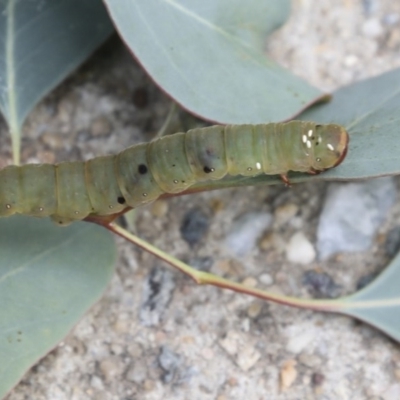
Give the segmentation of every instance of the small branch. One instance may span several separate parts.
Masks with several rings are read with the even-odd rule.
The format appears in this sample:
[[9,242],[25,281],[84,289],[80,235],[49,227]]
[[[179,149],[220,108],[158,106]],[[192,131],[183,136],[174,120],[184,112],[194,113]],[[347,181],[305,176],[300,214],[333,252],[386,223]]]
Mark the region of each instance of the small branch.
[[103,226],[111,231],[143,249],[176,268],[193,279],[196,283],[201,285],[206,284],[211,285],[260,298],[260,299],[273,301],[278,303],[303,308],[333,312],[338,312],[342,304],[343,306],[343,300],[326,300],[300,299],[271,293],[228,280],[213,274],[197,270],[174,257],[166,253],[145,241],[127,231],[120,226],[112,222],[91,221]]

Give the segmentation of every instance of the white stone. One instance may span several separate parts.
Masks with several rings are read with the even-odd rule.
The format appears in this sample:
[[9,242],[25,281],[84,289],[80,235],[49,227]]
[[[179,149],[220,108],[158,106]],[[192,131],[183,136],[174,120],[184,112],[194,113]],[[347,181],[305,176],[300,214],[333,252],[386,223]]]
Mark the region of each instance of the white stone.
[[292,236],[287,246],[286,251],[286,256],[288,261],[301,264],[308,264],[314,261],[316,256],[316,251],[311,243],[306,237],[303,232],[298,232]]

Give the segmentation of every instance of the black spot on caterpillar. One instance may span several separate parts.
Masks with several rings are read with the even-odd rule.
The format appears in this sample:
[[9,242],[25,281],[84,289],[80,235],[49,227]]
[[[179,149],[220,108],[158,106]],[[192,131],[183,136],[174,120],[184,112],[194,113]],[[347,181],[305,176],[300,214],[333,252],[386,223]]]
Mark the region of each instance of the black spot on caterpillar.
[[178,133],[131,147],[115,155],[98,157],[84,162],[66,162],[54,165],[48,164],[9,166],[0,171],[0,217],[18,213],[33,216],[51,216],[56,223],[64,224],[93,215],[101,216],[119,213],[128,207],[134,208],[157,199],[162,193],[178,193],[187,189],[196,182],[221,179],[226,175],[255,176],[261,174],[286,176],[288,171],[317,173],[338,165],[345,157],[349,138],[344,128],[334,124],[321,125],[312,122],[293,121],[285,123],[274,123],[255,125],[238,125],[216,126],[191,130],[185,133]]

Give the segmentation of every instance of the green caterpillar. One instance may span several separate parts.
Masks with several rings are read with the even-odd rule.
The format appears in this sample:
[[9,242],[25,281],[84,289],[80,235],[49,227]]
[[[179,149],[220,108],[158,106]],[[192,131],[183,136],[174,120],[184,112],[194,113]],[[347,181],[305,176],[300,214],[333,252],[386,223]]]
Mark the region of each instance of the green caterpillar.
[[152,201],[164,193],[178,193],[187,189],[196,182],[221,179],[226,175],[256,176],[260,174],[279,175],[287,182],[286,174],[290,171],[317,173],[338,165],[345,157],[349,138],[344,128],[334,124],[321,125],[312,122],[292,121],[285,123],[274,123],[255,125],[239,125],[217,126],[190,130],[185,133],[178,133],[149,142],[130,147],[116,155],[98,157],[84,162],[67,162],[53,165],[43,164],[6,167],[0,171],[0,216],[8,216],[16,213],[40,217],[49,216],[59,224],[66,224],[93,215],[103,216],[118,213],[129,207],[133,208]]

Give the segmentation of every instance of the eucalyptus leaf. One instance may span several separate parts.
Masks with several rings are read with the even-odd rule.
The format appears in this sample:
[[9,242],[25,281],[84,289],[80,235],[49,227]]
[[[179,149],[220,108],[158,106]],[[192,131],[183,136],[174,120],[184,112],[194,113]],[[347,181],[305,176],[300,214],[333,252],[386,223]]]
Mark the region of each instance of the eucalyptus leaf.
[[105,0],[118,31],[126,43],[158,85],[184,107],[203,118],[224,123],[253,123],[284,120],[290,118],[321,96],[320,92],[289,72],[274,63],[265,56],[266,36],[283,24],[289,14],[290,0],[248,0],[201,0]]
[[396,175],[400,173],[400,142],[399,138],[400,108],[400,68],[387,73],[341,88],[334,93],[332,101],[322,107],[316,106],[300,115],[300,119],[317,121],[322,123],[333,122],[340,124],[346,127],[350,135],[349,151],[344,162],[339,166],[321,175],[322,179],[341,179],[350,180],[388,175]]
[[18,163],[19,159],[20,135],[20,129],[25,119],[36,103],[90,55],[112,32],[113,28],[103,4],[100,0],[31,0],[27,1],[15,0],[0,0],[0,109],[9,124],[13,143],[14,160]]
[[339,299],[335,301],[334,306],[331,310],[356,317],[376,327],[400,343],[400,292],[399,288],[400,276],[400,253],[381,274],[370,284],[363,289],[348,297]]
[[97,226],[83,222],[75,223],[65,228],[58,227],[48,219],[40,219],[18,216],[0,219],[0,399],[17,383],[28,369],[62,340],[82,316],[99,298],[105,289],[113,273],[113,268],[116,252],[115,245],[109,232]]

